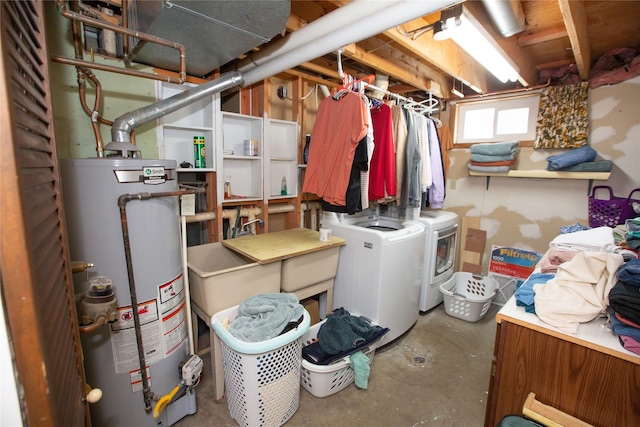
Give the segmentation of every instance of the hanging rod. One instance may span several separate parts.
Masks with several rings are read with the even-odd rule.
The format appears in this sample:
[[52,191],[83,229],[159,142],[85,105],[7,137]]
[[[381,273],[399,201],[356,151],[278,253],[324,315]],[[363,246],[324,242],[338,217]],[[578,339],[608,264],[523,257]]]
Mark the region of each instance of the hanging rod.
[[[425,113],[430,114],[435,111],[439,103],[438,99],[434,98],[431,91],[426,91],[429,97],[424,100],[419,102],[390,91],[378,87],[372,84],[365,82],[365,87],[375,91],[381,92],[402,102],[403,104],[420,112],[420,114]],[[345,50],[342,48],[336,51],[337,57],[337,62],[338,74],[344,83],[345,75],[342,64],[342,54]]]

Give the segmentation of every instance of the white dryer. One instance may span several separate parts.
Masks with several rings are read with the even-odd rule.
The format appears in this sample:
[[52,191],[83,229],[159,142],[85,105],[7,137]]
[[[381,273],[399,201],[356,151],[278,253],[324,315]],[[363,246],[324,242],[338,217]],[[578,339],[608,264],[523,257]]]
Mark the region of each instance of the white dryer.
[[326,211],[323,215],[322,227],[332,229],[332,235],[346,239],[346,245],[341,247],[334,287],[333,308],[343,307],[352,314],[366,317],[376,324],[390,329],[383,339],[382,345],[392,341],[411,328],[418,318],[424,244],[424,226],[416,221],[408,221],[385,217],[357,215],[349,216]]
[[439,210],[421,211],[418,221],[425,226],[424,267],[420,296],[420,311],[427,311],[435,307],[443,301],[443,296],[439,289],[440,285],[454,274],[458,225],[458,215],[453,212]]

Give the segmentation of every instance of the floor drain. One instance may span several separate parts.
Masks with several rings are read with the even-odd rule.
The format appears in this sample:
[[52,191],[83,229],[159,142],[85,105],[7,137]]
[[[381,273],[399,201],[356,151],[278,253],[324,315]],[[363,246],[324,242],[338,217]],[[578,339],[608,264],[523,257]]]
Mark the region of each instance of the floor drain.
[[414,362],[419,364],[423,364],[426,363],[426,358],[419,356],[415,356],[413,359]]

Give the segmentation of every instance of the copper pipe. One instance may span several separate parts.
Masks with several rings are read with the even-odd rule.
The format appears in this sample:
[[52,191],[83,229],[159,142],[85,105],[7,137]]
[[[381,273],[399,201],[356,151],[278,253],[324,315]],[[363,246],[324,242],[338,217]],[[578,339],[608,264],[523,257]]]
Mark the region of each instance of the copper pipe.
[[72,273],[76,273],[85,271],[90,268],[94,267],[94,264],[92,263],[81,261],[72,261],[71,264]]
[[[111,125],[113,123],[99,116],[99,115],[102,92],[101,84],[91,70],[77,67],[78,73],[79,95],[81,105],[86,114],[91,118],[91,123],[96,143],[97,157],[101,158],[104,157],[104,151],[102,138],[99,127],[99,123]],[[86,83],[84,76],[88,77],[96,86],[96,93],[93,111],[89,108],[86,102]]]
[[[72,21],[72,32],[73,38],[74,52],[76,59],[81,59],[83,50],[82,45],[82,28],[80,22]],[[79,10],[78,2],[74,0],[75,1],[70,1],[70,7],[74,12],[78,12]]]
[[463,98],[450,98],[446,101],[453,102],[465,102],[470,99],[484,98],[494,96],[505,95],[514,93],[527,92],[544,88],[550,86],[551,78],[549,78],[545,84],[529,87],[517,89],[511,89],[493,92],[475,95],[470,96],[466,96]]
[[[122,0],[121,14],[122,20],[122,26],[126,28],[130,28],[128,26],[128,0]],[[128,37],[122,37],[123,50],[125,57],[129,51],[129,41]]]
[[179,78],[148,73],[120,68],[112,66],[81,60],[77,60],[55,55],[50,55],[49,59],[54,62],[81,67],[95,69],[103,71],[107,71],[130,76],[150,79],[155,80],[164,81],[169,83],[182,84],[184,81]]
[[[181,44],[143,33],[89,17],[67,10],[64,0],[56,0],[56,4],[59,12],[62,16],[72,20],[73,23],[80,22],[98,28],[111,30],[117,33],[137,38],[138,39],[154,43],[174,49],[179,51],[180,84],[186,81],[186,48]],[[92,69],[97,67],[88,67]]]
[[88,325],[80,326],[78,330],[82,333],[87,333],[96,331],[107,323],[107,318],[104,316],[100,316],[96,321]]

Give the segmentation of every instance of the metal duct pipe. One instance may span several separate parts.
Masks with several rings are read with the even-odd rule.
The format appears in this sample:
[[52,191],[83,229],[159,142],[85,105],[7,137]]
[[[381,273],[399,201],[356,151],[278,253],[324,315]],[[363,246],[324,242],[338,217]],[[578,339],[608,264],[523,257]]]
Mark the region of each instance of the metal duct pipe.
[[145,107],[143,107],[125,114],[115,119],[112,128],[112,142],[106,145],[104,150],[129,151],[138,151],[137,148],[130,143],[130,135],[133,130],[142,125],[150,121],[158,119],[165,115],[184,107],[206,96],[221,92],[225,90],[242,84],[243,78],[241,73],[235,71],[223,75],[219,78],[208,83],[180,93],[174,96]]
[[[402,0],[392,4],[388,7],[377,11],[363,19],[358,15],[352,16],[353,22],[333,31],[327,31],[322,28],[322,24],[318,25],[319,19],[311,23],[304,28],[316,35],[312,40],[293,49],[283,52],[278,56],[244,73],[244,85],[248,86],[285,70],[314,59],[336,50],[346,45],[360,41],[378,34],[388,29],[452,5],[458,2],[449,0],[427,1],[420,1]],[[339,16],[343,7],[325,16],[326,17]],[[295,42],[297,31],[287,37]]]
[[327,34],[349,25],[355,21],[365,19],[370,15],[400,1],[401,0],[385,1],[354,0],[341,7],[337,10],[323,16],[294,32],[295,36],[291,35],[283,38],[252,54],[238,63],[238,71],[244,72],[257,66],[265,62],[272,60],[310,42],[319,37],[318,31],[322,29],[323,34]]
[[520,0],[482,0],[496,30],[504,37],[509,37],[525,30],[525,17]]
[[[356,14],[346,5],[315,21],[284,38],[293,48],[285,46],[278,50],[279,55],[244,73],[234,72],[226,74],[220,78],[186,91],[157,103],[128,113],[116,119],[112,128],[113,142],[105,146],[106,150],[137,151],[128,141],[131,131],[140,125],[159,118],[207,95],[217,93],[238,85],[248,86],[283,71],[336,50],[347,44],[354,43],[416,18],[447,7],[458,2],[452,0],[424,1],[399,0],[389,6],[387,2],[369,2],[370,6],[376,8],[375,12],[361,19],[367,8],[359,2],[361,8],[360,13]],[[338,29],[328,30],[322,24],[334,19],[344,19],[344,26]],[[389,7],[378,10],[376,3],[383,3]],[[303,36],[296,36],[297,32],[302,32]],[[347,16],[351,16],[351,21],[347,20]]]

